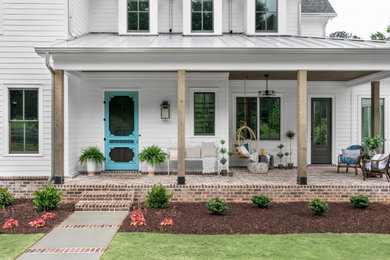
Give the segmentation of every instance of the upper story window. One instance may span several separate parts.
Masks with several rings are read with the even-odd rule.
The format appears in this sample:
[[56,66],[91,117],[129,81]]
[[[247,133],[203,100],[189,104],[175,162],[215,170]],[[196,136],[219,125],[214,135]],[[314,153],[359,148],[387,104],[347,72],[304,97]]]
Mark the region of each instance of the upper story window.
[[192,31],[198,31],[202,32],[206,31],[210,32],[214,30],[214,17],[213,4],[214,6],[213,0],[192,0],[191,8],[192,12],[191,11],[192,17]]
[[278,0],[256,0],[256,31],[259,32],[276,32],[278,29],[277,21],[278,11],[278,3],[277,5]]
[[127,13],[128,27],[127,29],[129,32],[134,31],[149,31],[150,12],[149,1],[150,0],[128,0],[127,4],[128,14]]

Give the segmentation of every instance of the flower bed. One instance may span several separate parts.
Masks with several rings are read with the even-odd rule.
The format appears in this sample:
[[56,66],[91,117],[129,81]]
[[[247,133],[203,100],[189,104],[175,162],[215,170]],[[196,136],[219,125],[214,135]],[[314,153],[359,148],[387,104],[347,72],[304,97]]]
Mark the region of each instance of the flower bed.
[[[48,214],[42,210],[41,212],[37,211],[31,200],[15,200],[15,204],[7,207],[0,211],[0,233],[7,234],[22,234],[43,233],[47,233],[51,231],[54,227],[64,221],[74,210],[74,204],[60,204],[60,208],[56,209],[48,212],[53,213],[56,215]],[[2,228],[2,226],[10,219],[16,220],[18,222],[18,226],[14,226],[9,228]],[[43,223],[42,221],[36,221],[38,218],[45,221],[44,226],[41,226]],[[37,225],[31,225],[35,220]]]
[[[135,227],[130,225],[131,220],[127,216],[120,229],[121,232],[146,232],[180,234],[274,234],[301,233],[379,233],[390,234],[390,221],[387,220],[390,215],[390,205],[377,203],[373,203],[366,209],[357,209],[350,203],[329,203],[329,209],[324,215],[316,216],[308,206],[309,202],[275,203],[271,203],[268,209],[259,209],[254,204],[244,203],[228,203],[228,208],[223,215],[217,215],[210,213],[206,207],[205,203],[171,203],[167,209],[159,209],[149,208],[142,204],[140,206],[144,215],[147,225]],[[165,218],[172,218],[173,225],[162,226],[161,223]],[[131,212],[139,208],[136,204]]]

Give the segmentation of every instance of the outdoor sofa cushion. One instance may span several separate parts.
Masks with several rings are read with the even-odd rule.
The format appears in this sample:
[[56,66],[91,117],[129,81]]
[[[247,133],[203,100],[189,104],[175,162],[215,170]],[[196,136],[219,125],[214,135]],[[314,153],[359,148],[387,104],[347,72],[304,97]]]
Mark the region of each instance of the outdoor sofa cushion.
[[359,155],[360,157],[360,155],[362,151],[362,146],[358,145],[354,145],[347,148],[348,149],[343,149],[342,152],[343,153],[340,159],[340,163],[349,165],[354,164],[356,164],[356,160]]
[[200,147],[186,147],[186,158],[201,158],[201,151]]
[[[378,167],[379,170],[383,170],[385,169],[387,164],[387,160],[383,160],[389,155],[385,154],[377,154],[373,156],[370,162],[365,164],[365,168],[369,171],[373,170],[372,169],[372,165],[371,161],[375,160],[376,161],[380,161],[379,164],[379,166],[375,165],[374,166],[374,167]],[[384,161],[381,161],[382,160]]]

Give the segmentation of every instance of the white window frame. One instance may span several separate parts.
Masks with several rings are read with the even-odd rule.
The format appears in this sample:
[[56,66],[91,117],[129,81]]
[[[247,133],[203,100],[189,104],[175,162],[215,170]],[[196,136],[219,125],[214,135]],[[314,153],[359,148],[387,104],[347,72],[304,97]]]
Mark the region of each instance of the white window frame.
[[212,31],[192,31],[192,1],[190,0],[182,0],[183,2],[183,35],[193,35],[200,36],[198,35],[206,36],[211,35],[209,36],[218,35],[222,35],[222,17],[223,13],[222,0],[214,0],[213,3],[213,27],[214,27]]
[[[4,126],[3,145],[4,143],[3,150],[4,148],[3,156],[8,157],[43,157],[43,85],[39,84],[4,84],[4,90],[3,95],[5,99],[4,106],[4,112],[3,116],[5,125]],[[15,89],[37,89],[38,91],[38,134],[39,141],[38,142],[39,148],[37,153],[11,153],[9,148],[10,140],[9,122],[10,118],[9,109],[9,94],[10,90],[14,90]]]
[[127,4],[128,4],[127,0],[118,0],[118,29],[119,35],[158,35],[158,0],[149,0],[149,31],[128,31],[128,22],[127,20],[128,16],[127,9],[128,11]]
[[287,18],[286,20],[287,15],[286,6],[286,0],[277,0],[277,31],[266,31],[262,32],[260,31],[256,31],[256,0],[247,0],[246,3],[245,14],[246,12],[246,34],[249,35],[253,36],[260,35],[280,35],[287,34],[286,28]]

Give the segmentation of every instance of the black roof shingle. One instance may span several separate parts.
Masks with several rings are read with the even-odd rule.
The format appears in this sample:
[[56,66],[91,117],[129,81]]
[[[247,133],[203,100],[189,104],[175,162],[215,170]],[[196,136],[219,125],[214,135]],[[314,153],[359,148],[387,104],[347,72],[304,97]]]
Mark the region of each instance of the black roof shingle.
[[302,13],[336,13],[332,6],[329,2],[328,0],[302,0]]

